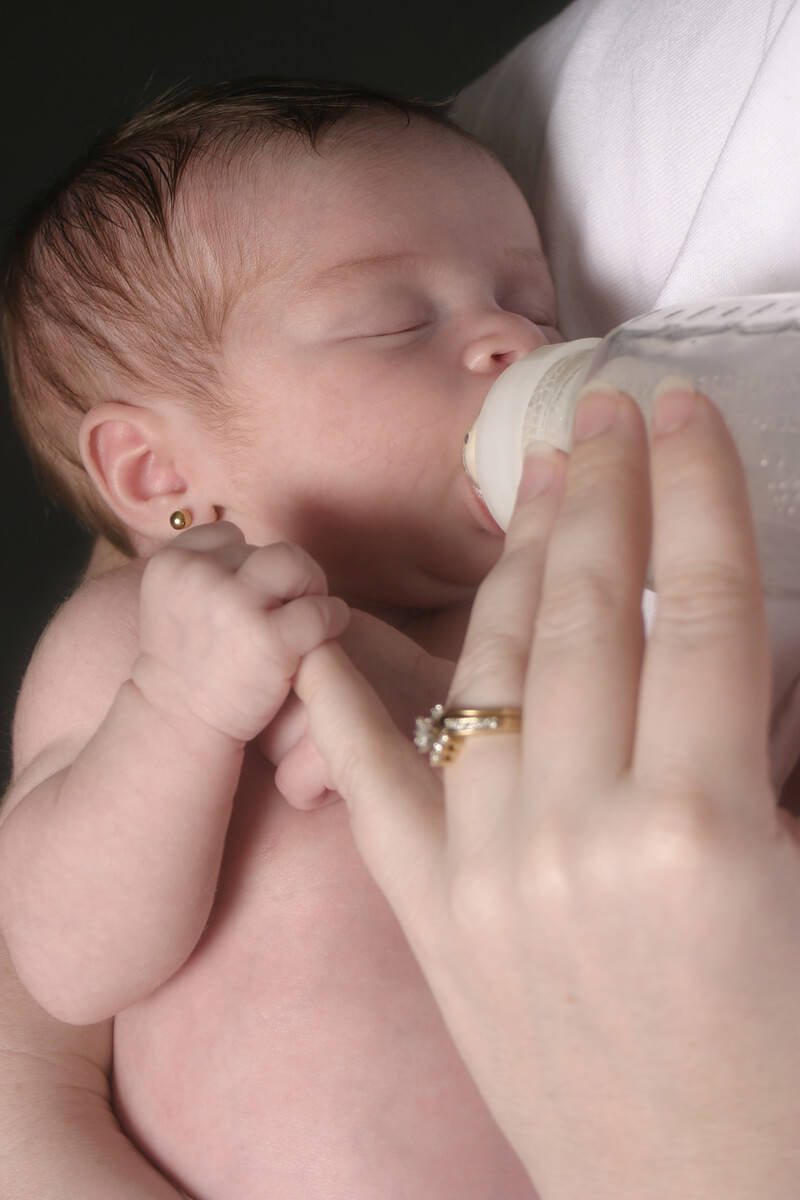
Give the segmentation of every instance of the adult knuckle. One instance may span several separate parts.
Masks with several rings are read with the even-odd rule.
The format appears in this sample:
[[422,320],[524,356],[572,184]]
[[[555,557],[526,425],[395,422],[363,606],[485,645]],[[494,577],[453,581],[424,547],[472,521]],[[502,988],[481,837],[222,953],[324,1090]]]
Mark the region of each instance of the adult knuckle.
[[559,818],[550,818],[520,852],[514,886],[519,906],[527,913],[536,913],[552,928],[570,926],[579,913],[599,913],[609,906],[616,906],[623,895],[630,906],[682,890],[686,895],[695,890],[718,843],[714,821],[704,806],[690,807],[665,804],[659,809],[639,815],[630,811],[602,823],[569,827]]
[[587,561],[581,564],[560,571],[548,580],[537,622],[537,638],[547,641],[573,640],[577,636],[604,631],[618,618],[623,602],[619,581],[608,563]]
[[497,678],[499,664],[505,664],[510,660],[516,661],[523,649],[520,639],[513,630],[505,630],[498,628],[477,631],[460,659],[458,669],[458,679],[459,685],[467,684],[471,686],[480,685],[481,681]]
[[484,920],[486,930],[501,919],[521,918],[527,927],[540,930],[543,946],[575,941],[592,929],[607,930],[609,919],[642,909],[660,913],[673,929],[690,933],[698,912],[730,874],[736,848],[720,808],[705,790],[697,788],[667,795],[641,795],[642,807],[626,805],[603,815],[602,821],[569,820],[558,813],[542,814],[516,848],[513,866],[503,879],[503,908],[498,918],[491,915],[497,903],[491,883],[474,878],[462,894],[462,910],[469,921]]
[[685,878],[695,872],[699,863],[706,859],[712,843],[709,829],[700,815],[699,806],[676,803],[667,812],[663,812],[653,819],[641,839],[639,865],[643,875],[648,879],[659,880],[667,878],[671,881]]
[[566,504],[566,515],[577,520],[592,520],[599,510],[597,505],[617,507],[626,505],[632,490],[642,483],[642,467],[638,458],[633,458],[622,444],[613,440],[606,443],[601,454],[597,453],[597,445],[593,446],[589,455],[574,455],[571,478],[571,488]]
[[718,789],[711,783],[704,782],[702,772],[693,766],[678,762],[670,769],[661,764],[650,773],[646,768],[638,768],[636,782],[647,812],[647,825],[660,840],[668,838],[678,845],[684,842],[690,845],[701,846],[713,843],[720,835],[725,826],[726,809]]
[[754,613],[755,594],[752,585],[743,568],[731,563],[717,562],[698,566],[694,565],[678,566],[665,574],[658,587],[659,605],[656,626],[658,636],[678,641],[738,630]]
[[559,915],[566,918],[573,911],[576,902],[589,896],[602,897],[609,888],[616,889],[625,876],[628,859],[625,842],[614,829],[599,822],[565,818],[556,811],[537,819],[534,835],[521,848],[519,855],[516,888],[521,903],[527,910],[536,909],[548,914],[548,919],[553,920]]
[[664,896],[679,895],[688,898],[703,890],[715,874],[718,866],[726,860],[733,845],[731,826],[725,807],[710,789],[694,784],[677,782],[666,791],[642,796],[646,807],[646,818],[637,822],[635,856],[631,861],[631,879],[636,878],[639,893]]

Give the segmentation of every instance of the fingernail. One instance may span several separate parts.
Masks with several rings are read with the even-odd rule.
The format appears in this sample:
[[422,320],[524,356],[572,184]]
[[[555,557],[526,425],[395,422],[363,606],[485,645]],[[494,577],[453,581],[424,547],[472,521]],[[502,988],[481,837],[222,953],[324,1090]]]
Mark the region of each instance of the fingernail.
[[686,425],[697,409],[697,395],[691,381],[684,377],[673,375],[664,378],[654,390],[654,407],[652,423],[653,435],[663,435],[677,430]]
[[562,455],[554,446],[543,442],[531,442],[525,449],[526,456],[517,495],[519,501],[531,499],[549,490],[555,480],[558,463]]
[[579,394],[577,408],[573,422],[573,441],[584,441],[607,431],[616,424],[620,411],[619,393],[617,389],[602,381],[596,381],[585,386]]

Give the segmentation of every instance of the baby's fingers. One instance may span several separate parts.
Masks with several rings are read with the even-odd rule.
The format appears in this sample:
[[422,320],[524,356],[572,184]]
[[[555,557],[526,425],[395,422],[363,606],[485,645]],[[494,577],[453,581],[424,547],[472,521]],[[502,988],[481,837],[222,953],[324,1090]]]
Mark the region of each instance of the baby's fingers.
[[345,601],[336,597],[313,594],[302,596],[269,612],[270,636],[277,640],[283,652],[290,662],[298,661],[322,643],[343,633],[349,621],[349,609]]
[[333,782],[328,767],[310,735],[306,733],[278,763],[275,774],[275,783],[282,796],[294,808],[304,811],[315,810],[341,798],[333,789]]
[[275,783],[284,798],[295,808],[306,810],[319,807],[338,797],[332,791],[332,782],[328,768],[310,736],[307,710],[295,693],[291,692],[280,709],[258,737],[259,748],[266,758],[276,766]]
[[654,502],[653,561],[658,611],[643,670],[634,769],[637,778],[657,788],[677,785],[707,795],[723,790],[726,796],[752,796],[754,787],[768,780],[769,656],[756,546],[743,471],[732,440],[718,411],[707,398],[693,393],[675,391],[662,396],[654,416],[651,464]]
[[207,553],[225,549],[229,547],[246,545],[244,535],[239,527],[230,521],[221,520],[197,525],[185,530],[172,540],[170,545],[181,549]]
[[[243,532],[237,525],[228,521],[219,521],[193,526],[183,531],[169,543],[166,552],[170,557],[175,558],[174,552],[200,554],[235,571],[251,552],[251,547],[247,545]],[[161,557],[165,557],[165,551],[161,551]]]
[[308,553],[296,544],[287,542],[280,542],[261,547],[253,548],[238,568],[237,575],[239,582],[245,583],[259,598],[259,603],[267,608],[275,607],[295,598],[313,594],[325,595],[328,591],[326,578],[322,569]]

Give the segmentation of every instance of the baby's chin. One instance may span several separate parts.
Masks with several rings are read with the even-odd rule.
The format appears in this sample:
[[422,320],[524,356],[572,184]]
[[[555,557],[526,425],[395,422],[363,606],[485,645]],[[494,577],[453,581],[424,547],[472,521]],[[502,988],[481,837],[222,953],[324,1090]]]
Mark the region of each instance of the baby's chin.
[[497,561],[502,551],[503,540],[501,535],[484,533],[479,537],[473,538],[466,554],[447,558],[443,554],[434,562],[409,565],[406,569],[396,569],[384,579],[379,578],[363,579],[360,587],[353,587],[353,576],[343,582],[347,585],[340,592],[332,585],[330,591],[344,596],[352,605],[380,615],[380,609],[419,612],[441,611],[471,605],[480,584]]

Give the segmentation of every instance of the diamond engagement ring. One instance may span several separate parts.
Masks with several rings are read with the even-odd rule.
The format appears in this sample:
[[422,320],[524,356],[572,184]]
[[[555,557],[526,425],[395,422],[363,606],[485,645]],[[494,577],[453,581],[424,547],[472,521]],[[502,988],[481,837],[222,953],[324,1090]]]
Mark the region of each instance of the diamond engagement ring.
[[435,705],[428,716],[416,718],[414,743],[420,754],[427,756],[430,766],[445,766],[453,762],[464,738],[476,734],[500,731],[518,733],[521,728],[521,710],[517,708],[477,709],[469,708],[445,708],[441,705]]

